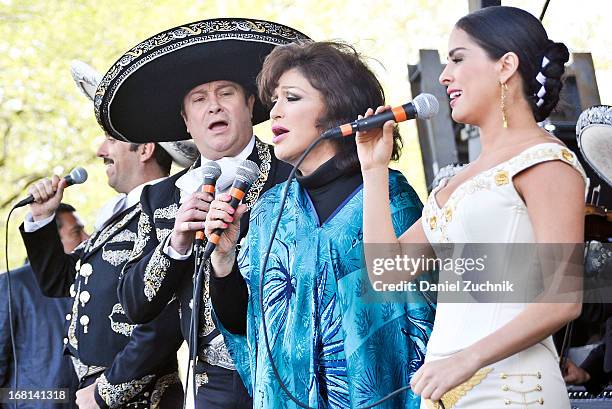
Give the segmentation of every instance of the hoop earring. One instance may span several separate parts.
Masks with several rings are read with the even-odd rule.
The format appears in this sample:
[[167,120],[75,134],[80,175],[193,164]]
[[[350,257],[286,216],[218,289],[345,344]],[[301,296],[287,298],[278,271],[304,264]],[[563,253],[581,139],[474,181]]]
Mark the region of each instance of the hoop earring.
[[503,128],[508,128],[508,123],[506,109],[506,100],[507,96],[508,88],[506,83],[501,83],[500,81],[501,89],[501,106],[502,116]]

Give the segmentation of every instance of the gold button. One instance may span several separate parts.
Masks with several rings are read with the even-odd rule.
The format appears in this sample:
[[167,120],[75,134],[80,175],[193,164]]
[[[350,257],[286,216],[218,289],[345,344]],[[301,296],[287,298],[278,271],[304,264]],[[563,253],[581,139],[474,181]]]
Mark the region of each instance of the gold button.
[[445,210],[445,218],[447,222],[450,222],[452,219],[453,213],[452,208],[448,207]]
[[509,389],[510,388],[506,385],[503,385],[502,388],[503,391],[508,391]]
[[569,162],[573,162],[573,155],[570,151],[566,149],[562,149],[561,154],[564,159]]
[[501,379],[505,379],[509,376],[505,373],[501,373],[500,376]]
[[536,385],[536,391],[542,391],[542,389],[541,385]]
[[543,398],[539,398],[538,401],[539,404],[542,405],[544,404],[544,400]]
[[496,173],[495,178],[495,182],[497,186],[501,186],[507,184],[509,181],[509,177],[508,172],[504,170],[501,170]]
[[436,228],[437,224],[437,220],[435,216],[432,216],[429,221],[429,225],[431,230],[437,229]]

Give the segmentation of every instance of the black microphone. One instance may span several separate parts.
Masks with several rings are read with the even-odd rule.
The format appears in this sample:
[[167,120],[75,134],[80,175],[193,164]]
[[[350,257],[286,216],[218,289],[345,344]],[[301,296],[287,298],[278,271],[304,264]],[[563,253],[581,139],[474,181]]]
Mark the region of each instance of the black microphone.
[[[210,193],[214,196],[215,192],[215,188],[216,182],[219,177],[222,173],[221,168],[217,163],[213,161],[209,161],[202,167],[203,177],[203,183],[200,188],[201,192],[205,192]],[[204,239],[204,230],[198,230],[195,235],[195,245],[200,247],[203,243]]]
[[[245,160],[237,167],[236,176],[230,191],[231,199],[229,203],[235,210],[251,186],[259,176],[260,170],[256,163],[249,160]],[[214,230],[208,239],[203,255],[203,260],[208,259],[214,250],[219,241],[221,235],[224,229],[219,228]]]
[[[63,178],[67,183],[67,187],[75,184],[79,184],[83,183],[87,180],[88,176],[87,172],[83,167],[78,167],[73,169],[70,173]],[[29,194],[29,196],[17,203],[13,208],[17,208],[33,203],[35,200],[33,196]]]
[[407,120],[419,118],[422,119],[430,119],[439,111],[439,104],[436,98],[432,94],[423,93],[414,98],[414,101],[391,109],[375,115],[353,121],[353,122],[332,128],[324,132],[321,136],[324,139],[354,135],[357,131],[364,131],[376,128],[381,128],[387,121],[392,120],[399,123]]

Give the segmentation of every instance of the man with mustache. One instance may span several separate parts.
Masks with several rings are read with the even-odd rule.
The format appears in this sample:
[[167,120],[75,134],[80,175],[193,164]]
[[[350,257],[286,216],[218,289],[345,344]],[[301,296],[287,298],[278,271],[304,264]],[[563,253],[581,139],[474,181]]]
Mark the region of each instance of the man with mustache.
[[[71,357],[79,382],[79,389],[76,393],[76,402],[79,408],[175,408],[181,405],[183,394],[177,370],[176,351],[182,342],[178,325],[177,303],[171,303],[151,322],[141,325],[134,325],[128,320],[118,299],[116,289],[121,272],[135,244],[141,210],[139,199],[142,188],[159,182],[169,175],[173,158],[185,164],[190,160],[173,149],[162,149],[161,145],[153,143],[133,144],[107,136],[97,150],[97,155],[105,163],[108,184],[120,194],[102,207],[95,224],[95,231],[90,238],[69,254],[64,254],[53,220],[67,182],[57,176],[37,182],[29,190],[36,201],[29,206],[31,211],[20,228],[30,261],[44,295],[57,297],[70,295],[73,299],[72,307],[66,316],[67,336],[64,340],[65,349]],[[82,64],[73,64],[73,75],[79,86],[92,99],[100,77],[91,68]]]

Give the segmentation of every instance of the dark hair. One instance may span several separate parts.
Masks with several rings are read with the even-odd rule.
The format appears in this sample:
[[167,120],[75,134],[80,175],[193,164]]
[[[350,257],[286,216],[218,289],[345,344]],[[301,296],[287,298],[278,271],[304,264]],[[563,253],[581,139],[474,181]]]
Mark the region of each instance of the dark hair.
[[61,202],[56,210],[56,215],[55,219],[57,227],[59,230],[62,226],[62,222],[61,218],[57,217],[58,216],[62,213],[71,213],[76,212],[75,208],[69,204],[65,203]]
[[[556,43],[548,39],[547,33],[538,19],[529,13],[519,8],[503,6],[493,6],[484,8],[464,16],[456,23],[456,27],[464,31],[477,43],[482,47],[491,59],[497,60],[508,52],[513,52],[518,56],[519,62],[518,71],[523,81],[523,87],[524,95],[530,106],[535,118],[539,122],[548,117],[559,101],[559,95],[562,88],[561,78],[565,69],[564,65],[569,59],[569,53],[567,47],[562,43]],[[542,85],[535,79],[540,71],[546,78],[544,85],[546,91],[541,106],[536,106],[539,98],[536,94]],[[542,63],[545,56],[550,62],[542,69]]]
[[[384,104],[385,99],[382,87],[375,75],[367,66],[354,48],[350,45],[336,42],[317,42],[307,41],[278,46],[267,56],[257,80],[260,99],[265,105],[272,106],[272,97],[281,76],[290,69],[297,69],[323,97],[325,108],[324,114],[318,120],[316,126],[321,131],[355,120],[359,114],[363,114],[369,108],[375,108]],[[340,160],[337,165],[343,170],[360,169],[355,138],[342,138],[333,142],[337,148]],[[392,160],[399,159],[402,143],[398,128],[395,126]]]
[[[159,144],[155,142],[154,154],[154,158],[164,175],[168,176],[170,173],[172,162],[172,158],[170,154]],[[140,145],[135,143],[130,143],[130,151],[136,151]]]

